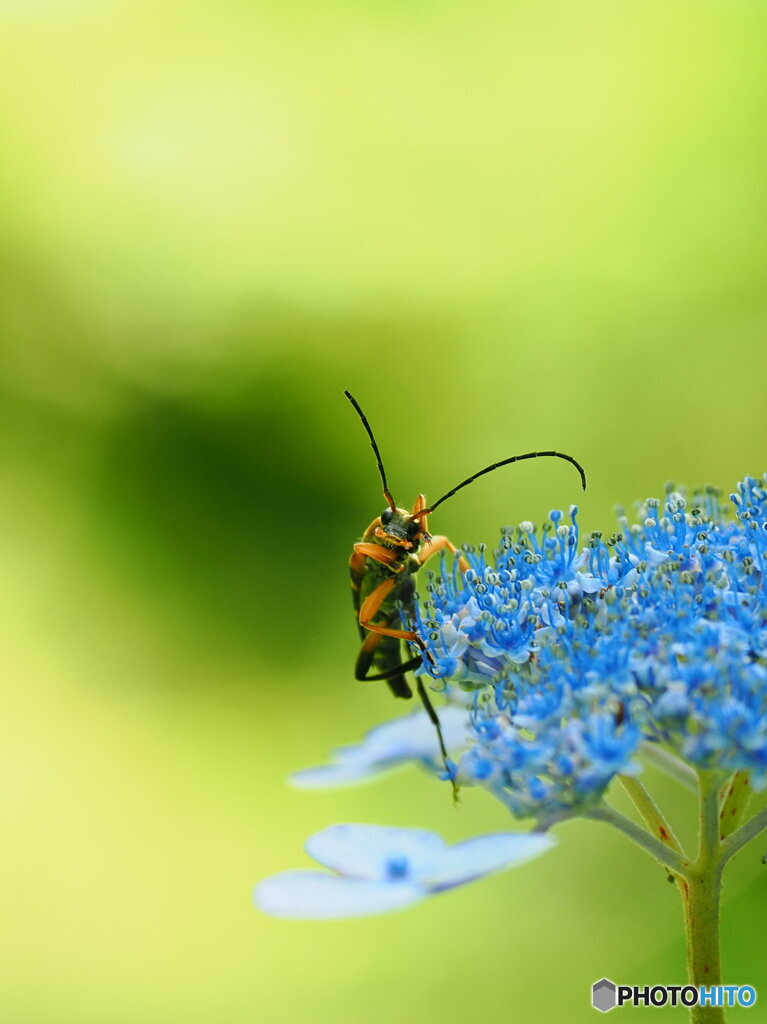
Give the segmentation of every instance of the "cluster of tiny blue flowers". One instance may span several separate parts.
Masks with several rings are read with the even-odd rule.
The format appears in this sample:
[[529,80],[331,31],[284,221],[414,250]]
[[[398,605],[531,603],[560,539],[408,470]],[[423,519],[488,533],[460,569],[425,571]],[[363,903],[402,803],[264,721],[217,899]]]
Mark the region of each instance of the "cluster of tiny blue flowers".
[[580,812],[598,803],[614,775],[635,773],[641,744],[659,744],[697,767],[749,771],[755,789],[767,786],[767,489],[764,483],[747,477],[724,509],[712,488],[691,497],[669,486],[664,502],[651,498],[640,507],[637,524],[620,515],[618,531],[608,538],[594,532],[581,547],[575,506],[567,519],[555,510],[541,531],[526,523],[505,531],[492,560],[483,549],[464,549],[468,572],[444,561],[418,608],[416,626],[424,652],[423,670],[433,677],[434,685],[474,690],[468,745],[458,764],[458,782],[488,786],[517,816],[548,820]]

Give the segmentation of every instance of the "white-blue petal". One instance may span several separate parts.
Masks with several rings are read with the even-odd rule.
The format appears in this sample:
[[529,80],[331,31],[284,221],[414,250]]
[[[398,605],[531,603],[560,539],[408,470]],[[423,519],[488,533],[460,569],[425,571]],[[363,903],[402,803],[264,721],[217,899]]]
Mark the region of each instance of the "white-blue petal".
[[305,845],[307,852],[320,863],[344,875],[375,880],[394,879],[406,880],[419,876],[445,848],[444,840],[435,833],[424,830],[357,824],[344,824],[329,827],[309,837]]
[[[334,760],[328,765],[312,767],[292,774],[289,780],[296,788],[305,789],[329,788],[357,783],[410,761],[442,761],[436,730],[424,711],[418,711],[384,723],[369,731],[361,743],[339,748],[333,752]],[[466,745],[470,722],[468,711],[464,708],[450,705],[440,709],[438,713],[446,746],[449,751],[457,752]]]
[[414,878],[433,889],[450,888],[494,872],[506,869],[534,858],[549,850],[556,843],[552,836],[529,833],[499,833],[477,837],[447,848],[421,873]]
[[[440,757],[439,743],[435,728],[424,711],[417,711],[382,724],[371,730],[357,749],[360,755],[376,761],[404,760]],[[446,747],[450,750],[457,750],[466,745],[466,738],[469,725],[469,714],[465,708],[449,705],[439,709],[438,714]],[[350,755],[345,751],[338,754],[344,760]]]
[[364,782],[390,768],[398,766],[399,762],[388,764],[351,759],[347,761],[342,761],[301,770],[292,774],[289,778],[291,785],[299,789],[313,789],[330,788]]
[[589,594],[596,593],[605,587],[605,582],[599,577],[589,573],[576,572],[576,579],[578,584],[585,594]]
[[397,910],[412,905],[429,894],[423,887],[407,883],[386,883],[344,878],[317,871],[296,871],[283,872],[265,879],[256,886],[254,896],[255,905],[265,913],[276,917],[298,919],[330,919],[369,915]]

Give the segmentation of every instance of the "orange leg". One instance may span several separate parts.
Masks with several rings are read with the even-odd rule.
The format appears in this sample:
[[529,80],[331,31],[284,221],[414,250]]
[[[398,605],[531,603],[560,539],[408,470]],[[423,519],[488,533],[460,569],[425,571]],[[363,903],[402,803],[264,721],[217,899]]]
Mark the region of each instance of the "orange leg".
[[[359,623],[365,629],[383,635],[412,641],[416,636],[415,631],[391,629],[387,626],[377,625],[372,620],[397,582],[397,578],[393,577],[382,582],[363,602],[359,614]],[[446,536],[435,536],[423,545],[417,557],[421,566],[436,554],[445,549],[454,554],[458,554],[458,550]],[[379,551],[388,555],[388,549],[362,543],[355,545],[353,558],[358,555],[366,555],[377,558]],[[469,569],[469,564],[463,556],[459,555],[459,565],[463,573]],[[376,549],[375,555],[368,549]]]
[[359,614],[359,623],[365,629],[381,635],[408,640],[416,639],[416,633],[412,631],[399,629],[391,629],[386,626],[379,625],[372,622],[373,618],[379,610],[383,602],[398,581],[393,577],[384,581],[370,593],[362,604]]
[[[424,494],[419,494],[413,506],[412,513],[414,515],[426,508],[426,500]],[[427,543],[431,540],[431,536],[428,531],[428,526],[427,522],[428,516],[421,516],[420,521],[424,535],[424,539]]]
[[[364,568],[364,557],[368,557],[384,565],[391,566],[402,556],[399,553],[393,550],[377,544],[365,542],[357,542],[353,548],[353,553],[350,559],[350,563],[352,567],[360,571]],[[395,569],[392,571],[399,571]]]
[[[458,554],[458,550],[449,539],[445,536],[438,535],[430,538],[421,548],[417,556],[419,562],[422,566],[429,559],[444,549],[446,549],[453,554]],[[462,572],[466,572],[470,567],[464,556],[459,554],[458,562]]]

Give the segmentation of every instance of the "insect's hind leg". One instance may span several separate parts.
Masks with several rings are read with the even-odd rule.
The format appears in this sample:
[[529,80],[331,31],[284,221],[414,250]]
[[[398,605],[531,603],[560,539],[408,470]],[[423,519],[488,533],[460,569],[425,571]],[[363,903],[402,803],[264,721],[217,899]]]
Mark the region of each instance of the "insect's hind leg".
[[441,724],[422,681],[421,677],[416,677],[416,680],[418,693],[424,708],[437,733],[439,745],[443,760],[447,761],[448,757],[441,728]]
[[400,664],[395,665],[381,672],[369,674],[376,649],[383,639],[384,634],[377,632],[369,632],[360,649],[355,668],[355,679],[362,682],[375,681],[387,681],[390,688],[395,696],[407,699],[412,698],[412,691],[404,677],[404,673],[417,667],[422,661],[421,655],[417,655]]
[[453,794],[454,803],[458,803],[458,798],[459,788],[456,783],[454,778],[445,744],[440,721],[438,716],[433,706],[420,676],[416,677],[417,690],[423,706],[436,731],[444,766],[450,778]]
[[[421,664],[423,659],[421,655],[417,655],[385,671],[369,675],[364,668],[360,669],[360,659],[358,658],[358,667],[355,671],[355,677],[357,681],[369,682],[370,681],[386,681],[399,674],[415,669]],[[412,695],[408,692],[408,696]]]
[[[387,681],[397,697],[412,698],[412,692],[404,677],[404,672],[419,667],[424,657],[420,654],[382,672],[369,675],[368,671],[372,664],[374,653],[383,638],[383,633],[369,633],[360,650],[355,667],[355,678],[359,681]],[[416,676],[416,682],[418,693],[425,711],[436,731],[439,747],[445,768],[451,779],[454,803],[458,798],[458,788],[452,776],[452,772],[439,718],[433,706],[420,676]]]

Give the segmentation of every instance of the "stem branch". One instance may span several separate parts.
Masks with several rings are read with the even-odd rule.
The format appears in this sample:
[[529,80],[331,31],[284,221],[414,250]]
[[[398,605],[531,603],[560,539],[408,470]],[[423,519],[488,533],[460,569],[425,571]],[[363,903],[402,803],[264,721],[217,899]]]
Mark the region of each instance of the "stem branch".
[[640,753],[652,764],[689,790],[697,793],[698,786],[696,773],[687,763],[666,749],[653,742],[646,741],[641,744]]
[[684,878],[688,876],[690,867],[689,862],[683,855],[656,838],[639,825],[608,804],[604,803],[586,812],[584,816],[592,820],[599,821],[609,824],[621,831],[630,839],[675,874]]
[[767,808],[764,808],[743,825],[725,839],[721,846],[722,863],[724,864],[752,839],[767,828]]
[[681,844],[675,835],[669,822],[643,783],[634,776],[620,775],[619,780],[640,814],[651,834],[655,835],[666,845],[684,857],[685,852]]

